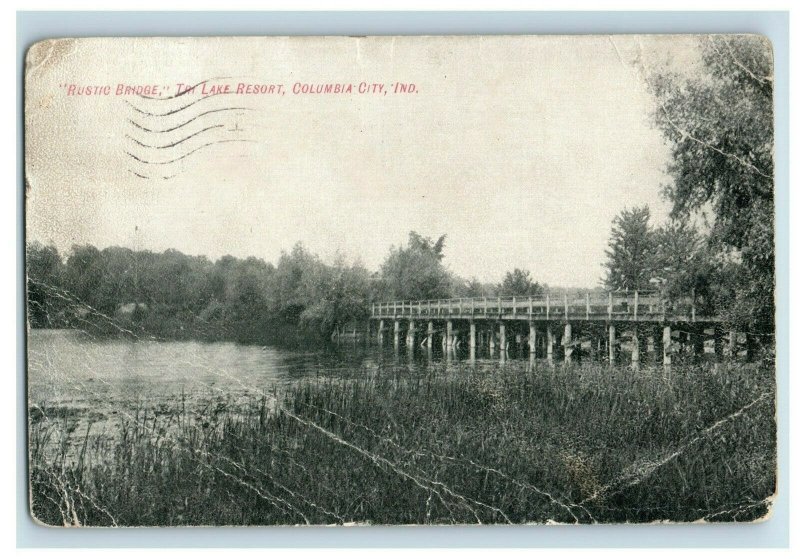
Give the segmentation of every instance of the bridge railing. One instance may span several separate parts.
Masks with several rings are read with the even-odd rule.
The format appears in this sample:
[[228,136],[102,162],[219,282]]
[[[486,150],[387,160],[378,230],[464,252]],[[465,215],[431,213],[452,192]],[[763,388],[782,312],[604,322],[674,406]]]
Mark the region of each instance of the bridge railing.
[[597,319],[605,317],[611,319],[655,319],[661,317],[678,317],[694,321],[696,316],[694,300],[692,296],[666,299],[656,292],[633,291],[629,292],[587,292],[582,294],[546,295],[533,297],[521,296],[480,297],[427,300],[381,302],[372,304],[372,318],[392,318],[396,317],[413,318],[445,318],[449,317],[543,319]]

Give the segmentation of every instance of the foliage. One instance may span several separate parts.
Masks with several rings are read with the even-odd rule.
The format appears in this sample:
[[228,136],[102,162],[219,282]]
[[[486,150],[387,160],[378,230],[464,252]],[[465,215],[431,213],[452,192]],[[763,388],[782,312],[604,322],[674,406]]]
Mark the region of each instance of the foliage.
[[613,219],[609,247],[606,251],[607,261],[606,265],[607,273],[605,280],[606,287],[611,290],[644,290],[650,287],[650,281],[653,277],[653,237],[650,222],[650,211],[648,205],[624,210]]
[[332,266],[319,269],[323,277],[314,282],[313,301],[308,304],[301,316],[303,320],[315,324],[323,332],[339,331],[347,325],[365,321],[369,316],[370,286],[370,279],[368,271],[358,262],[348,266],[343,257],[339,256]]
[[372,296],[368,274],[361,264],[348,265],[340,259],[331,266],[326,265],[299,244],[280,257],[277,267],[253,257],[241,259],[225,255],[214,263],[203,256],[189,256],[175,250],[156,253],[111,246],[102,250],[88,245],[74,247],[64,262],[56,249],[33,243],[28,248],[28,291],[30,320],[33,327],[78,327],[102,334],[110,333],[169,338],[221,338],[252,342],[287,341],[287,331],[299,330],[306,334],[323,335],[354,320],[363,319]]
[[392,247],[388,256],[381,267],[382,290],[388,300],[417,300],[447,298],[451,293],[451,277],[442,262],[444,256],[443,252],[446,236],[442,235],[436,242],[413,231],[409,235],[408,246]]
[[30,279],[34,277],[37,281],[27,280],[27,290],[28,312],[30,322],[32,327],[52,327],[57,324],[62,307],[58,299],[49,296],[46,286],[56,286],[62,284],[63,266],[58,251],[52,246],[46,247],[38,243],[33,243],[27,247],[27,260]]
[[462,297],[466,298],[475,297],[493,297],[497,296],[498,284],[487,282],[482,282],[474,277],[467,280],[457,277],[453,277],[451,282],[452,294],[453,297]]
[[507,272],[503,280],[497,289],[499,295],[510,296],[530,296],[534,297],[542,294],[543,290],[541,285],[531,279],[530,271],[516,268],[511,272]]
[[740,326],[763,331],[774,331],[774,149],[772,53],[765,37],[751,36],[709,36],[702,45],[702,68],[694,74],[677,74],[665,71],[648,74],[647,81],[657,101],[654,118],[656,123],[670,143],[673,157],[669,170],[673,180],[664,190],[673,205],[672,216],[678,220],[711,211],[709,248],[726,261],[727,275],[734,280],[729,299],[724,306],[730,321]]

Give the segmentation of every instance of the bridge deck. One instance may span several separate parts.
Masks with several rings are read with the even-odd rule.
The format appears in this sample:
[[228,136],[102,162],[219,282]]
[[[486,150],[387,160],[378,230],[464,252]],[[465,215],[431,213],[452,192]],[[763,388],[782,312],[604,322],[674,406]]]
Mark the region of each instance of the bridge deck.
[[719,317],[699,315],[696,311],[695,302],[692,297],[666,300],[657,294],[637,292],[592,292],[577,296],[551,297],[525,297],[463,298],[417,301],[401,301],[374,303],[372,307],[371,319],[393,319],[397,318],[416,319],[511,320],[546,321],[605,321],[656,322],[684,322],[717,323],[722,321]]

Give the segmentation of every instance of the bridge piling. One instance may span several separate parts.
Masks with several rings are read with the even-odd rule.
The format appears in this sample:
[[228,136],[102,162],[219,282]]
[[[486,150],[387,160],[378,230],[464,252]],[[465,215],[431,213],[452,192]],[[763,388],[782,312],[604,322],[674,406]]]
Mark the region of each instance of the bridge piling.
[[407,335],[407,345],[413,349],[415,344],[415,321],[410,319]]
[[379,322],[378,335],[378,342],[381,347],[384,343],[384,340],[385,324],[383,319],[382,318]]
[[663,359],[663,333],[660,327],[657,326],[652,328],[653,351],[654,353],[654,362],[661,363]]
[[640,342],[639,335],[638,326],[634,325],[632,329],[632,343],[631,362],[632,368],[636,369],[639,367],[640,357]]
[[672,361],[672,345],[671,326],[668,324],[663,327],[663,363],[665,367],[670,366]]
[[705,328],[701,326],[693,329],[691,333],[691,341],[693,348],[693,356],[696,361],[703,358],[705,351]]
[[432,320],[429,320],[427,327],[427,336],[428,336],[426,344],[429,349],[432,349],[434,341],[434,325]]
[[504,322],[500,320],[499,325],[499,341],[501,355],[507,351],[506,330],[506,326]]
[[564,349],[564,358],[566,363],[570,363],[572,359],[573,348],[572,345],[572,327],[570,323],[566,323],[564,327],[563,343]]
[[615,326],[612,322],[608,326],[608,346],[609,350],[608,357],[609,364],[613,364],[615,362],[616,344],[616,335]]
[[448,352],[454,348],[453,329],[453,323],[451,319],[446,322],[446,338],[445,345]]
[[546,327],[547,345],[547,352],[546,350],[548,360],[552,361],[553,357],[554,336],[553,334],[552,327],[549,322]]
[[394,345],[395,347],[399,347],[400,339],[400,321],[397,319],[395,319],[394,324]]
[[714,351],[715,357],[717,361],[721,361],[723,356],[723,352],[722,331],[719,327],[715,326],[713,334],[714,346]]
[[473,354],[476,347],[476,326],[474,321],[470,319],[469,328],[469,348]]
[[537,341],[536,336],[537,332],[536,331],[536,327],[535,323],[531,321],[529,324],[529,354],[535,358],[536,354],[536,343]]

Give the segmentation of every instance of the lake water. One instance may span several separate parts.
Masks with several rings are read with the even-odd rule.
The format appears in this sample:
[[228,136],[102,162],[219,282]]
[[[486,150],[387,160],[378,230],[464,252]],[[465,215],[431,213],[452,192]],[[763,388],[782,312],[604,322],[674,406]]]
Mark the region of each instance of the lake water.
[[[222,396],[237,399],[268,393],[294,381],[314,377],[350,377],[384,371],[413,375],[431,372],[455,372],[466,366],[489,372],[501,364],[498,358],[483,355],[471,361],[465,352],[443,357],[440,347],[430,353],[420,347],[411,355],[404,346],[396,352],[391,343],[384,347],[351,341],[313,351],[300,351],[223,342],[133,340],[120,338],[96,339],[76,330],[50,330],[34,329],[29,334],[28,384],[30,402],[40,405],[63,406],[100,411],[125,403],[144,406],[182,398],[209,399]],[[526,351],[516,360],[512,352],[502,365],[523,368],[531,365]]]

